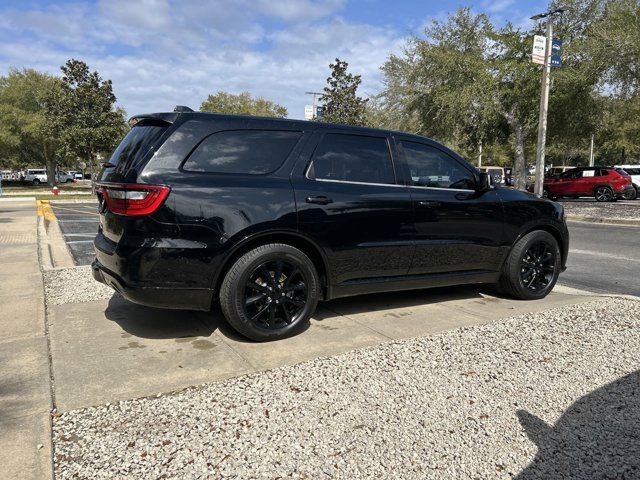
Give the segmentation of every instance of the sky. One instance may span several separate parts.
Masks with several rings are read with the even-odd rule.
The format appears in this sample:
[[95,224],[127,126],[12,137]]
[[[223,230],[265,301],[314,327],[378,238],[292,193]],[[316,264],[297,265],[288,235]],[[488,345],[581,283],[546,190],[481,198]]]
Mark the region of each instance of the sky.
[[82,59],[104,78],[112,80],[118,103],[129,115],[172,110],[175,105],[186,105],[196,110],[207,96],[220,90],[235,93],[246,91],[267,98],[287,107],[290,118],[304,118],[304,104],[312,103],[307,91],[322,91],[329,73],[329,63],[337,57],[348,62],[350,72],[362,75],[363,81],[359,93],[365,97],[379,92],[382,87],[381,66],[391,53],[400,54],[408,36],[420,34],[434,20],[442,20],[459,7],[470,6],[475,13],[484,12],[498,25],[508,22],[525,27],[531,26],[530,16],[545,10],[548,2],[543,0],[444,0],[440,1],[418,0],[122,0],[74,1],[0,0],[0,75],[6,74],[10,68],[32,68],[59,76],[61,66],[70,58]]

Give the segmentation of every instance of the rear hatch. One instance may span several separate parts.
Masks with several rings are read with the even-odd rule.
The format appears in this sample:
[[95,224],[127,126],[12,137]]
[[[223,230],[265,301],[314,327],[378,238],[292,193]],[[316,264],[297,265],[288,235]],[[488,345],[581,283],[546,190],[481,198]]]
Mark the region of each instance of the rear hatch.
[[118,146],[104,167],[96,187],[101,218],[99,233],[96,239],[96,247],[106,253],[112,253],[116,245],[120,241],[126,230],[137,229],[141,234],[150,227],[142,220],[157,211],[169,194],[170,188],[165,185],[153,185],[138,183],[140,174],[150,158],[165,140],[171,128],[171,122],[153,116],[151,117],[136,117],[132,119],[133,126]]

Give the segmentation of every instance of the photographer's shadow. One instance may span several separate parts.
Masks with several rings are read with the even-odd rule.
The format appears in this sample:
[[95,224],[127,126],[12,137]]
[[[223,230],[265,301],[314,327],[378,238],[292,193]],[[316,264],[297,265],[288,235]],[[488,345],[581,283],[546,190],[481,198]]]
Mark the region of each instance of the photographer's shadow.
[[530,440],[538,446],[538,452],[532,463],[515,478],[520,480],[561,479],[640,479],[640,370],[587,394],[572,405],[552,427],[534,415],[523,410],[517,412],[518,417]]

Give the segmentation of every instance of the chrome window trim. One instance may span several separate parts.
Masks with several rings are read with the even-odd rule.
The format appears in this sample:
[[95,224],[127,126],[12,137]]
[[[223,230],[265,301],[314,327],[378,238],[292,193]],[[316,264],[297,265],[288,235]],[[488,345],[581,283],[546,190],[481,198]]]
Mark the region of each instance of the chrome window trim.
[[342,180],[324,179],[314,179],[310,178],[305,174],[305,179],[312,181],[332,183],[350,184],[363,185],[377,186],[394,187],[402,187],[406,188],[408,186],[395,183],[393,184],[374,183],[366,182],[346,181]]
[[467,192],[474,192],[477,190],[469,189],[459,189],[455,188],[439,187],[437,187],[419,186],[415,185],[409,185],[409,188],[417,188],[421,189],[438,190],[450,191]]

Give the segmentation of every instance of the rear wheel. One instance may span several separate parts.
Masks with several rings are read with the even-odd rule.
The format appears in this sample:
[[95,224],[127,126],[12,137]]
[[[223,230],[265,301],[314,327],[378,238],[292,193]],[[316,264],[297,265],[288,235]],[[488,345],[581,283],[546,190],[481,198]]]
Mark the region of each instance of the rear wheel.
[[595,189],[594,196],[597,202],[608,202],[613,200],[614,198],[613,190],[607,186],[600,186]]
[[635,188],[633,188],[625,191],[625,193],[623,195],[623,199],[626,200],[634,200],[637,198],[638,194],[638,193]]
[[544,298],[553,288],[557,280],[559,274],[561,255],[557,240],[549,232],[537,230],[529,233],[523,237],[514,245],[505,262],[499,286],[503,292],[520,299],[529,300]]
[[307,325],[311,316],[315,311],[320,294],[320,286],[317,272],[311,260],[301,251],[289,245],[283,244],[267,244],[251,250],[238,259],[227,273],[223,281],[220,292],[220,300],[222,311],[232,327],[245,336],[253,340],[262,341],[281,339],[298,333]]
[[40,183],[39,178],[38,180],[37,178],[33,180],[33,185],[39,185]]

